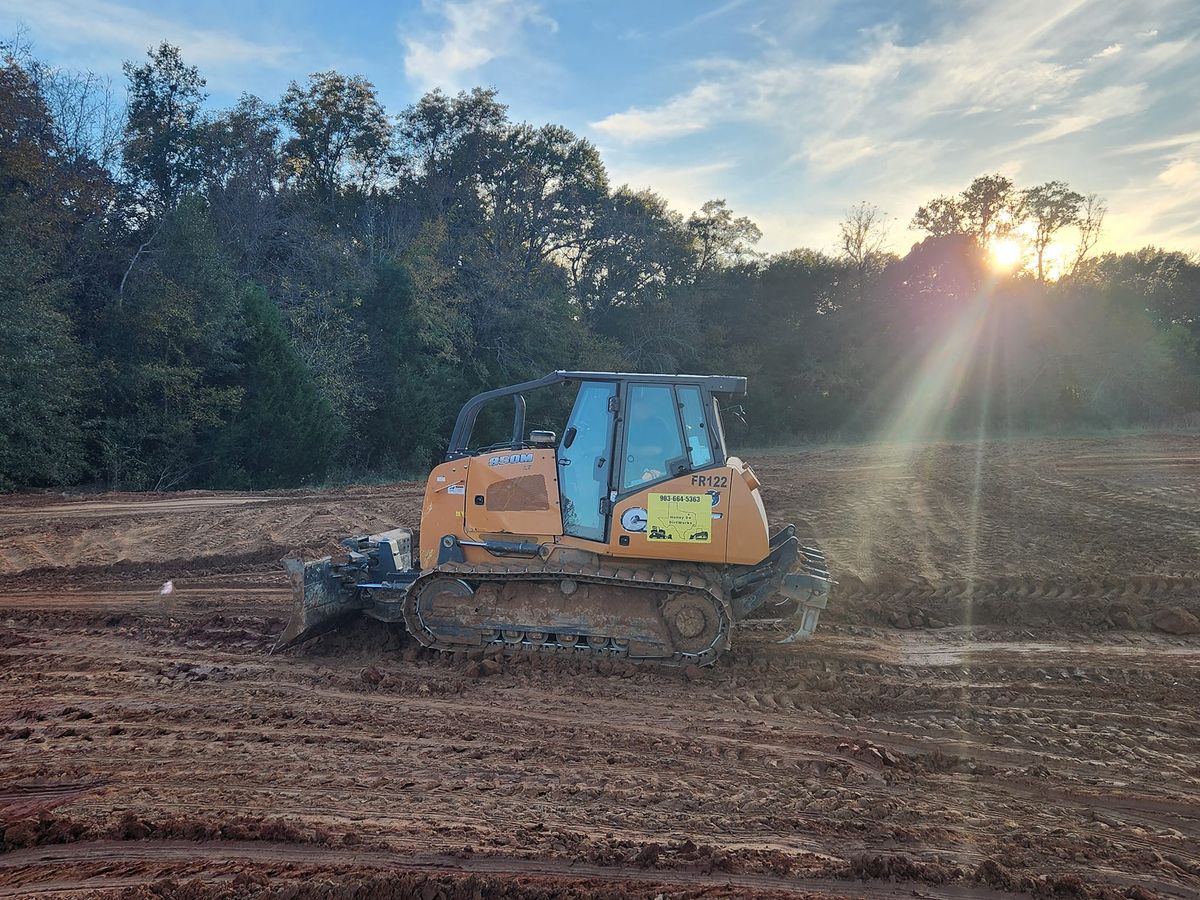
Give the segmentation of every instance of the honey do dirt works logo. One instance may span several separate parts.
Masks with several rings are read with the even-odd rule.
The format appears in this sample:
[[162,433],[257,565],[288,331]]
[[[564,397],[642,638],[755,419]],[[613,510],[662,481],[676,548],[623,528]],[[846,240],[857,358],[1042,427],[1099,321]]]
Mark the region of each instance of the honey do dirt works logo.
[[648,522],[647,537],[649,541],[685,543],[711,543],[712,500],[707,493],[652,493],[648,495],[647,518]]

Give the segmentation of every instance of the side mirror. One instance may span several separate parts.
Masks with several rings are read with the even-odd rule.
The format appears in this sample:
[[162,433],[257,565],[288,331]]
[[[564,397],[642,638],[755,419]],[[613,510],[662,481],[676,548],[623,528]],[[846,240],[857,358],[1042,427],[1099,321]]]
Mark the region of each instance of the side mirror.
[[569,449],[571,446],[577,434],[577,429],[574,425],[570,427],[568,427],[564,435],[563,444],[564,449]]
[[547,430],[532,430],[529,435],[529,442],[535,446],[543,447],[548,446],[553,446],[556,440],[556,432]]

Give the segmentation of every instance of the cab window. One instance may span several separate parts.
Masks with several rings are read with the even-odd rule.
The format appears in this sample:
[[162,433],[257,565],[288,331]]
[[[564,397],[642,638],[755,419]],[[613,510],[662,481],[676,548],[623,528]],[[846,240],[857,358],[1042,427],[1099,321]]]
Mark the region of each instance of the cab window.
[[601,501],[608,494],[610,474],[613,468],[612,457],[614,418],[610,405],[616,395],[616,384],[604,382],[584,382],[580,387],[573,409],[557,453],[564,528],[564,533],[592,540],[604,540],[606,520],[601,509]]
[[716,398],[712,397],[709,409],[710,415],[710,426],[717,448],[719,458],[723,464],[728,458],[726,442],[719,404]]
[[623,491],[633,489],[645,483],[656,481],[689,467],[680,430],[673,388],[669,385],[633,384],[629,395],[625,462],[622,480]]
[[678,392],[686,442],[692,469],[700,469],[712,465],[713,460],[712,445],[705,417],[701,393],[698,387],[680,386]]

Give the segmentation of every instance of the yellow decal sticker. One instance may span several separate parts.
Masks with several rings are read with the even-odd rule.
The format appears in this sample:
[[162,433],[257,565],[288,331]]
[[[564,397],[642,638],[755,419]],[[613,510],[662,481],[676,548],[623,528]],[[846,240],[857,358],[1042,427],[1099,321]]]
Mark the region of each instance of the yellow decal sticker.
[[647,538],[651,541],[686,543],[711,543],[711,497],[706,493],[652,493],[648,495],[647,520]]

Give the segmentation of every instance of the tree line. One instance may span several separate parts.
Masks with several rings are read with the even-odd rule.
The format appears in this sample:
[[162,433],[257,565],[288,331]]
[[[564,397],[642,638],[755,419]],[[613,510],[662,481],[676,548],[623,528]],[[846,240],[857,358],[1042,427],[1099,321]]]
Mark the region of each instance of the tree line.
[[6,45],[0,57],[0,487],[102,484],[116,488],[269,487],[420,472],[441,453],[458,407],[472,393],[564,368],[748,374],[745,438],[753,442],[878,436],[919,387],[934,405],[943,432],[1122,426],[1187,421],[1200,407],[1200,263],[1187,253],[1158,249],[1095,256],[1105,205],[1059,181],[1021,189],[1002,175],[984,175],[955,196],[932,199],[913,215],[913,246],[903,257],[886,251],[886,217],[869,202],[851,208],[840,228],[840,250],[761,254],[758,226],[717,199],[685,217],[652,191],[612,185],[595,146],[562,126],[513,123],[495,91],[431,92],[394,116],[386,113],[370,81],[329,70],[290,85],[276,104],[245,94],[232,109],[208,112],[204,78],[165,42],[125,68],[126,98],[120,102],[104,79],[43,65],[24,46]]

